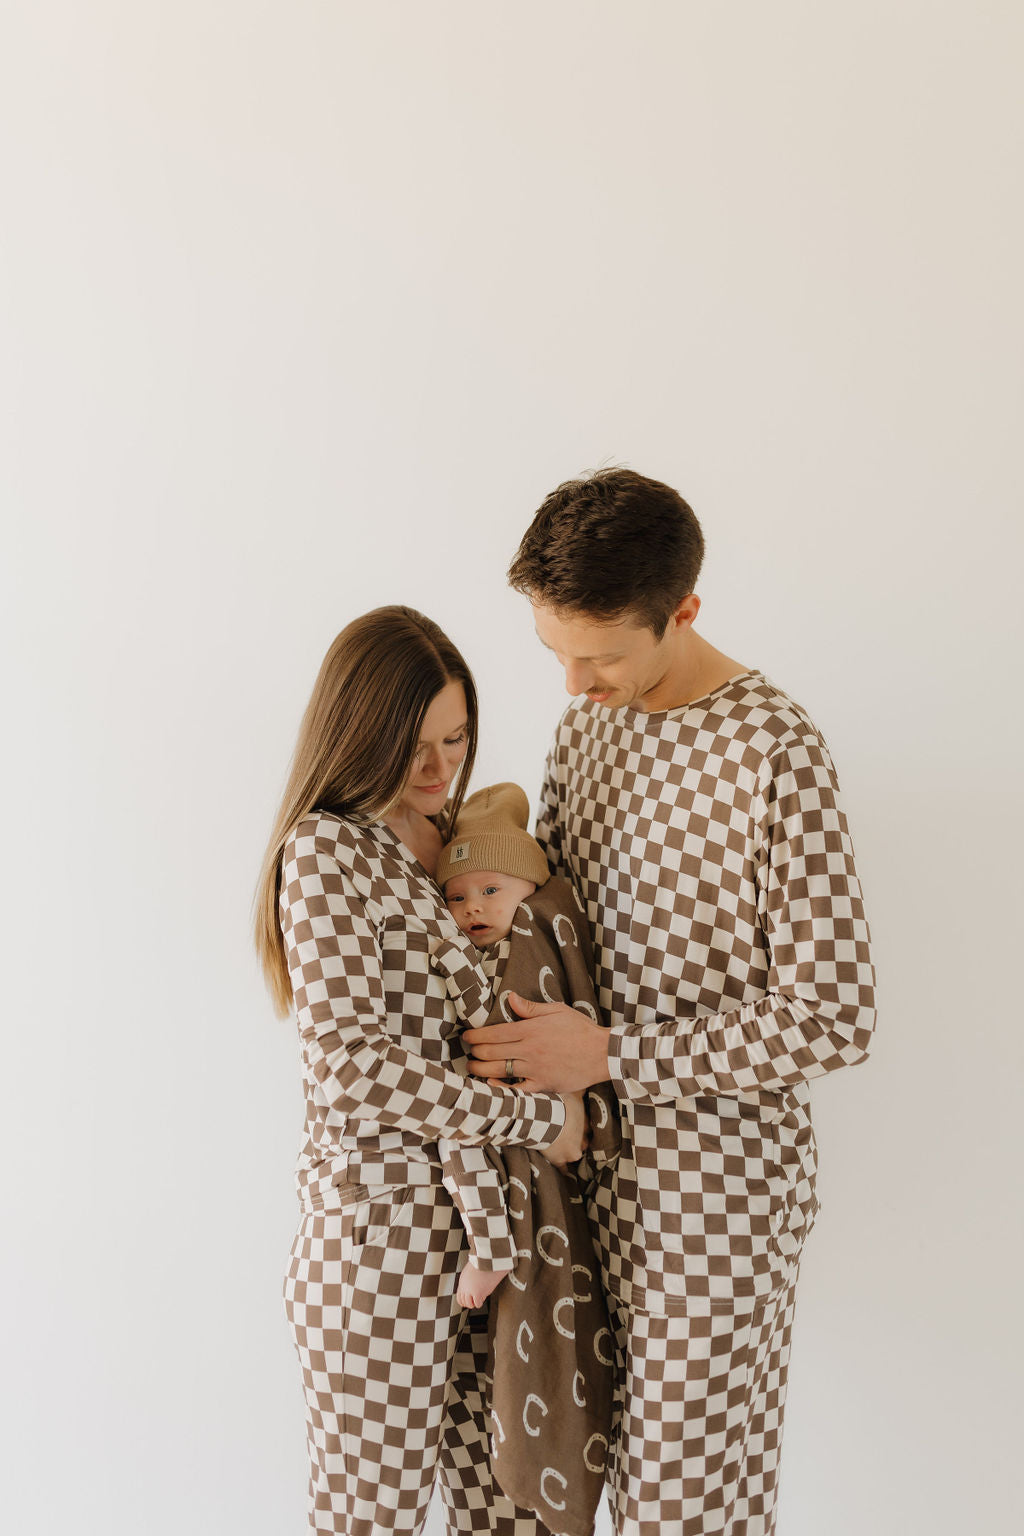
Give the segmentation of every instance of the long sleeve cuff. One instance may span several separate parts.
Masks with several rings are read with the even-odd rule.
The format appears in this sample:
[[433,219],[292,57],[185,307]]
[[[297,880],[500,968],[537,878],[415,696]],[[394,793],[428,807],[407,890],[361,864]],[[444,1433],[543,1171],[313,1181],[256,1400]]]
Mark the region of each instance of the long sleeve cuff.
[[457,1209],[467,1236],[472,1261],[482,1270],[513,1269],[516,1261],[516,1247],[506,1200],[496,1169],[481,1149],[467,1149],[448,1142],[440,1145],[444,1185]]
[[473,1262],[479,1269],[492,1271],[503,1270],[511,1271],[516,1265],[516,1248],[509,1229],[507,1217],[503,1210],[499,1219],[486,1212],[468,1212],[463,1214],[463,1223],[467,1232],[470,1254]]

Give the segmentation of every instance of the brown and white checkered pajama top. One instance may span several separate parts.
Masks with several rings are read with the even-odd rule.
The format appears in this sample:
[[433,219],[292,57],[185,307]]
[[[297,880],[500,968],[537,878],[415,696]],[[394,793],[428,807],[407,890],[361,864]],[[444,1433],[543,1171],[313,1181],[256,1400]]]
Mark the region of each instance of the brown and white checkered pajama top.
[[[460,1075],[450,1061],[462,1055],[455,1007],[434,957],[446,949],[461,950],[467,985],[475,978],[479,996],[465,998],[464,1015],[476,1007],[485,1021],[491,990],[473,949],[445,908],[437,887],[384,823],[359,826],[321,810],[301,821],[284,848],[280,914],[301,1039],[306,1105],[306,1135],[296,1175],[301,1205],[308,1210],[339,1208],[359,1185],[371,1190],[441,1182],[437,1139],[447,1137],[465,1144],[496,1143],[546,1145],[555,1139],[565,1116],[558,1097],[524,1094]],[[473,1249],[482,1265],[493,1261],[483,1229]],[[504,1200],[495,1205],[505,1226]]]
[[809,1110],[808,1080],[865,1057],[874,1022],[874,980],[866,925],[851,843],[827,746],[804,711],[753,670],[689,705],[662,713],[611,711],[586,701],[571,706],[560,723],[550,755],[538,830],[553,869],[570,875],[584,899],[594,939],[599,1003],[612,1028],[611,1073],[622,1109],[623,1151],[595,1210],[613,1293],[634,1308],[696,1314],[771,1295],[787,1284],[815,1214],[815,1145]]

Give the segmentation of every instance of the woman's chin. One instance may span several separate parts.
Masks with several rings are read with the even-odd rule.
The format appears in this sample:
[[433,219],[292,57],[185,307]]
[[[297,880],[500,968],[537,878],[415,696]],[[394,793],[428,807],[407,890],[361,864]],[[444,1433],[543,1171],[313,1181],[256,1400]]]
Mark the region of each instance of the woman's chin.
[[443,807],[447,798],[449,785],[446,783],[437,790],[429,790],[418,788],[411,789],[405,796],[405,803],[422,814],[429,816],[437,814]]

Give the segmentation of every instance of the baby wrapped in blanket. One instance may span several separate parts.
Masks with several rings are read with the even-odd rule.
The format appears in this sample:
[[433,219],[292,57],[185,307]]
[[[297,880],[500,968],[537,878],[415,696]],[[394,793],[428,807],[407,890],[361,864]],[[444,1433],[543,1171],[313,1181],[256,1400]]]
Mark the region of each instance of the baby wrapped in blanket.
[[[615,1096],[610,1086],[587,1090],[592,1135],[587,1158],[566,1174],[527,1147],[467,1149],[448,1141],[440,1146],[445,1183],[464,1220],[471,1253],[459,1279],[459,1300],[468,1307],[489,1303],[494,1473],[506,1494],[522,1507],[534,1510],[551,1532],[590,1536],[603,1485],[611,1422],[613,1349],[604,1297],[584,1205],[588,1179],[618,1155],[619,1133]],[[591,943],[582,904],[569,882],[550,875],[543,851],[527,830],[527,796],[516,784],[498,784],[467,798],[451,840],[441,854],[436,876],[459,928],[481,951],[481,964],[492,985],[486,1023],[510,1020],[508,995],[568,1003],[600,1022],[592,979]],[[466,1024],[480,1027],[480,1006],[463,1006],[480,994],[456,945],[435,956]],[[506,1063],[506,1078],[515,1081],[515,1060]]]

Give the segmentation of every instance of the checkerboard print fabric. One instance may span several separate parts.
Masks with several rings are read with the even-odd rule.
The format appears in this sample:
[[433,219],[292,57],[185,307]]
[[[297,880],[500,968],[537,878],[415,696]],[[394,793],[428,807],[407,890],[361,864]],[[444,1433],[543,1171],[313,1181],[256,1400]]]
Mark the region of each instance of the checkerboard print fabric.
[[[565,1115],[560,1100],[468,1080],[451,1059],[461,1054],[454,1003],[434,957],[462,946],[460,976],[465,1016],[485,1022],[491,985],[425,872],[384,825],[357,827],[321,811],[303,820],[284,849],[280,914],[300,1033],[306,1103],[306,1135],[299,1161],[298,1185],[303,1214],[285,1283],[286,1306],[303,1372],[311,1468],[310,1525],[317,1532],[362,1536],[421,1530],[435,1475],[440,1478],[450,1529],[506,1536],[544,1536],[533,1514],[516,1509],[493,1484],[490,1472],[486,1324],[469,1326],[455,1298],[455,1276],[466,1254],[466,1235],[443,1183],[438,1139],[458,1141],[466,1170],[493,1182],[506,1226],[499,1176],[488,1162],[483,1142],[543,1145],[554,1139]],[[488,1233],[480,1231],[474,1241],[485,1250]]]
[[494,1536],[547,1536],[535,1516],[514,1506],[491,1479],[486,1314],[465,1314],[454,1297],[456,1275],[465,1254],[465,1238],[458,1216],[442,1188],[417,1185],[335,1210],[305,1213],[296,1236],[285,1281],[285,1303],[302,1369],[310,1456],[309,1525],[324,1536],[381,1536],[422,1531],[436,1477],[441,1488],[449,1531],[490,1533]]
[[283,850],[280,917],[299,1026],[306,1105],[306,1132],[297,1174],[300,1201],[307,1211],[340,1207],[356,1185],[376,1189],[435,1181],[438,1166],[437,1139],[446,1136],[464,1143],[548,1144],[565,1119],[561,1100],[469,1080],[452,1067],[452,1054],[461,1056],[455,1007],[431,956],[444,947],[462,947],[465,964],[466,1011],[485,1018],[491,990],[474,951],[444,907],[439,890],[386,825],[359,827],[321,810],[300,822]]
[[647,1311],[685,1310],[690,1316],[784,1289],[816,1212],[816,1153],[809,1109],[808,1080],[865,1057],[874,1023],[874,981],[867,928],[851,843],[827,746],[804,712],[756,671],[681,709],[647,715],[577,703],[563,717],[550,755],[538,829],[553,869],[571,876],[584,899],[594,939],[599,1003],[612,1028],[611,1074],[622,1108],[624,1151],[592,1201],[611,1285],[621,1299]]
[[743,1310],[693,1316],[644,1313],[614,1301],[611,1308],[618,1361],[619,1408],[610,1469],[610,1495],[617,1536],[771,1536],[775,1529],[777,1488],[796,1282],[795,1271],[785,1288]]

